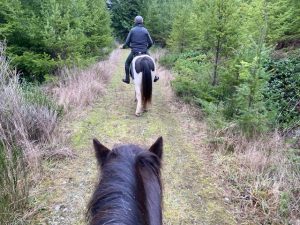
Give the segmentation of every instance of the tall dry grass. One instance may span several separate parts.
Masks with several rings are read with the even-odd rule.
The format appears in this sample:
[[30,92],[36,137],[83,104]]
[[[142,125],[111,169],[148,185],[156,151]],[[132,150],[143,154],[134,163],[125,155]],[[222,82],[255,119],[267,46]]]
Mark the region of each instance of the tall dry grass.
[[174,77],[171,71],[167,69],[159,64],[159,60],[166,54],[166,50],[165,49],[157,48],[153,50],[151,50],[151,56],[155,61],[156,65],[156,69],[155,73],[160,79],[159,81],[164,88],[166,90],[164,90],[167,97],[170,99],[174,98],[174,93],[171,86],[171,81],[174,80]]
[[5,44],[0,42],[0,188],[0,224],[9,224],[20,223],[20,219],[28,201],[28,193],[32,171],[37,172],[40,164],[41,159],[46,153],[45,148],[41,147],[50,139],[57,122],[57,115],[56,111],[44,105],[40,105],[29,99],[19,81],[19,77],[16,71],[10,69],[9,63],[5,55]]
[[81,109],[89,105],[102,95],[105,90],[105,86],[110,79],[112,74],[115,69],[119,54],[119,50],[113,51],[108,59],[100,62],[86,69],[71,68],[65,68],[60,72],[58,84],[52,90],[53,93],[59,105],[63,106],[65,112],[70,112],[76,108]]
[[224,194],[228,204],[235,205],[236,214],[240,224],[246,224],[250,221],[254,224],[292,224],[296,225],[300,224],[300,165],[299,150],[292,149],[278,131],[270,134],[266,134],[252,139],[248,139],[241,134],[233,132],[234,126],[230,126],[226,129],[212,132],[211,135],[210,148],[212,151],[213,161],[216,166],[217,173],[221,179],[225,188]]
[[85,108],[93,103],[105,92],[106,86],[114,72],[116,68],[116,64],[119,57],[119,49],[112,52],[107,60],[101,61],[96,64],[84,69],[76,68],[63,68],[59,73],[57,82],[51,84],[46,87],[47,91],[55,98],[56,104],[63,108],[64,116],[61,123],[54,131],[51,141],[47,146],[47,156],[53,158],[59,158],[72,157],[76,154],[68,147],[68,141],[71,133],[66,125],[70,119],[74,119],[74,115],[78,116]]
[[76,114],[84,108],[89,105],[105,92],[105,86],[116,67],[116,63],[119,56],[119,50],[114,51],[110,56],[108,60],[100,62],[87,69],[70,69],[66,68],[62,70],[57,84],[43,87],[48,90],[58,102],[52,102],[52,97],[48,97],[41,88],[33,85],[20,84],[17,72],[11,69],[8,60],[5,55],[5,44],[0,42],[0,188],[0,224],[20,224],[24,222],[23,214],[28,204],[28,199],[30,184],[42,176],[40,169],[42,159],[50,157],[60,158],[68,156],[73,156],[74,154],[68,147],[67,141],[68,133],[59,123],[58,114],[61,111],[57,105],[63,106],[63,111],[67,113],[71,112]]
[[[26,160],[30,165],[37,164],[38,158],[44,155],[39,145],[49,141],[54,130],[57,124],[57,113],[55,109],[51,109],[46,105],[42,105],[32,99],[29,100],[26,92],[20,83],[18,74],[14,71],[10,69],[9,64],[5,56],[5,46],[0,43],[0,90],[0,136],[2,141],[8,146],[12,145],[12,143],[20,147],[24,153]],[[34,96],[34,98],[38,98],[41,96]]]

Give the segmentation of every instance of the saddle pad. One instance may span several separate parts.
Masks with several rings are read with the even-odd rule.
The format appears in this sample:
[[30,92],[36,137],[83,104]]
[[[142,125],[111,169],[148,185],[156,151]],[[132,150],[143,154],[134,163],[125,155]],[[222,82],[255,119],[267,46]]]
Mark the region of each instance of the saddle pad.
[[142,72],[141,62],[142,60],[146,61],[146,62],[149,66],[152,71],[156,70],[155,69],[155,66],[153,61],[148,57],[141,57],[135,61],[135,69],[137,73],[138,73]]

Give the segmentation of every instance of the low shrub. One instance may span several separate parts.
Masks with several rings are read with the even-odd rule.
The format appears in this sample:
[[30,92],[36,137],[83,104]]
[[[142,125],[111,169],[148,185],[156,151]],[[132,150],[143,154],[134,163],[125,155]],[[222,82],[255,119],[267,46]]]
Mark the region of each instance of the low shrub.
[[31,82],[36,81],[41,83],[41,82],[45,81],[45,76],[54,72],[58,65],[58,63],[52,59],[51,59],[49,55],[45,54],[39,54],[31,52],[25,52],[21,55],[14,55],[12,59],[13,59],[12,62],[24,76],[20,76],[23,77],[27,81]]
[[298,50],[298,54],[293,55],[286,58],[276,59],[269,59],[265,66],[271,75],[268,86],[266,89],[264,94],[269,107],[269,108],[277,110],[276,123],[278,127],[285,128],[294,128],[300,125],[299,123],[300,119],[300,53]]
[[160,58],[159,63],[163,66],[164,66],[169,69],[171,69],[175,64],[175,63],[179,56],[179,54],[171,53],[166,53],[165,55]]

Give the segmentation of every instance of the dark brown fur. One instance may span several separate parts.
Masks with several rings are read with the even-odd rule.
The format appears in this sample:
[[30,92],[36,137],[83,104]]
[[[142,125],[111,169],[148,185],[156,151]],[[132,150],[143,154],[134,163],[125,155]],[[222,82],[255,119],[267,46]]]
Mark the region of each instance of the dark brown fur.
[[101,176],[99,182],[88,206],[88,220],[90,225],[114,224],[139,225],[162,225],[162,210],[161,205],[162,199],[161,176],[160,171],[161,167],[162,149],[162,138],[159,138],[151,147],[149,150],[145,150],[135,145],[124,145],[114,148],[112,151],[103,146],[100,142],[94,139],[94,146],[97,160],[101,168]]

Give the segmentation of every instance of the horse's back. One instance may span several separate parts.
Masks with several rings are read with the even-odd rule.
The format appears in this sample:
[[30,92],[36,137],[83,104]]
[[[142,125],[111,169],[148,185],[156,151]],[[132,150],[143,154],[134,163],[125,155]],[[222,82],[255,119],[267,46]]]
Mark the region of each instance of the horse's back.
[[153,71],[155,70],[155,64],[153,58],[147,55],[141,55],[143,56],[138,56],[134,62],[134,64],[135,72],[138,73],[142,72],[142,61],[147,64],[150,70]]

